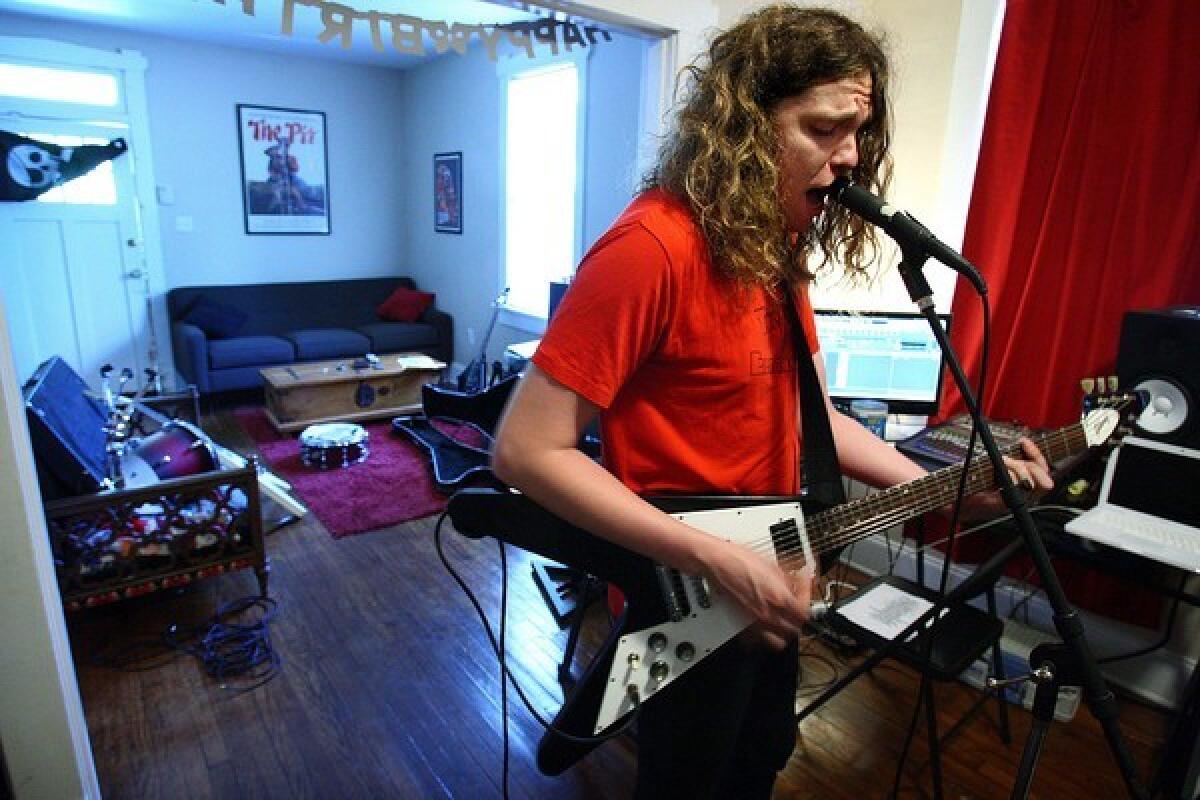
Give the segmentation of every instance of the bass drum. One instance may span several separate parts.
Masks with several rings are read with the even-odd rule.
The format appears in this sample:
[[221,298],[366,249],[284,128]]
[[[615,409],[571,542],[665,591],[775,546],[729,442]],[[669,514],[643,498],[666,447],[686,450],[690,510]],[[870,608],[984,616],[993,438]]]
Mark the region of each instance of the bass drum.
[[120,472],[125,488],[131,488],[153,485],[159,481],[193,475],[217,469],[219,464],[218,457],[209,437],[202,431],[189,423],[179,420],[173,420],[154,433],[137,441],[120,459]]

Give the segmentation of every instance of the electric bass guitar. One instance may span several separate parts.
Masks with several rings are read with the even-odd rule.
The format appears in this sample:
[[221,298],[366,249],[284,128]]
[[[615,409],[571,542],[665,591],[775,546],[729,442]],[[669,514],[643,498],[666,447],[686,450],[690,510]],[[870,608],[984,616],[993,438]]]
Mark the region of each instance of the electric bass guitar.
[[[751,617],[702,577],[685,575],[567,523],[513,490],[465,489],[452,496],[447,507],[456,530],[470,538],[493,537],[619,586],[628,601],[624,615],[619,619],[555,719],[555,727],[575,737],[596,737],[625,720],[642,702],[648,702],[750,624]],[[963,467],[956,465],[807,517],[795,498],[683,497],[650,498],[651,502],[691,526],[760,552],[789,570],[797,570],[820,556],[955,501]],[[1074,425],[1030,437],[1051,464],[1105,442],[1121,423],[1121,409],[1135,401],[1132,396],[1107,400]],[[550,731],[542,738],[538,752],[538,769],[549,775],[561,774],[603,740],[569,740]],[[965,480],[968,495],[995,487],[992,465],[985,459],[971,464]]]

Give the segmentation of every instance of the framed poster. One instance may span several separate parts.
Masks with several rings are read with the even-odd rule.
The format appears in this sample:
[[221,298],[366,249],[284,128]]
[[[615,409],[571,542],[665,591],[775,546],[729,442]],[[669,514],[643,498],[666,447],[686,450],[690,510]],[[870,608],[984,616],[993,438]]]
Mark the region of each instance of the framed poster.
[[434,153],[434,189],[435,231],[462,234],[462,152]]
[[325,114],[320,112],[237,104],[238,139],[240,152],[245,230],[247,234],[331,234],[329,202]]

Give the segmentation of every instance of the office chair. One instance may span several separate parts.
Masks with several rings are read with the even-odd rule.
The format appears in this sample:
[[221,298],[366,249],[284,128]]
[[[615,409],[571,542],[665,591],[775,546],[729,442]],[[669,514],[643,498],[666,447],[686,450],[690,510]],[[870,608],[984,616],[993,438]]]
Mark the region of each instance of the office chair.
[[[1005,677],[1000,642],[1004,626],[996,611],[995,586],[1007,562],[1024,544],[1019,538],[1015,538],[944,596],[944,612],[931,626],[926,622],[924,634],[913,633],[904,644],[884,650],[891,640],[847,618],[848,607],[871,591],[886,586],[885,592],[895,590],[936,605],[940,598],[938,590],[924,585],[923,547],[918,550],[917,582],[894,575],[883,575],[873,580],[851,595],[832,604],[824,620],[834,631],[872,649],[872,654],[797,713],[800,721],[860,676],[888,657],[910,666],[924,676],[920,701],[924,703],[934,798],[942,799],[941,749],[987,702],[990,694],[995,694],[998,705],[998,730],[1004,744],[1011,743],[1007,703],[1002,692],[986,690],[950,729],[939,735],[932,683],[952,681],[990,650],[992,675],[1001,680]],[[981,595],[985,597],[986,612],[968,603]],[[930,645],[928,663],[925,657],[926,645]],[[924,536],[922,531],[917,539],[923,545]]]

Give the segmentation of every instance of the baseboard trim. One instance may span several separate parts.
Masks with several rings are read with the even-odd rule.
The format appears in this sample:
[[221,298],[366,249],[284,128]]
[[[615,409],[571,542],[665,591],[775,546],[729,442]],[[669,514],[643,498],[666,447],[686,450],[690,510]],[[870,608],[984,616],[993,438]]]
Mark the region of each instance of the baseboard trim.
[[[1154,705],[1172,710],[1177,707],[1192,671],[1196,668],[1196,660],[1166,646],[1138,658],[1102,665],[1102,672],[1107,681]],[[843,553],[842,560],[852,567],[870,575],[879,575],[891,571],[905,578],[916,580],[916,557],[912,540],[907,540],[901,550],[899,535],[889,538],[880,534],[860,541]],[[1162,632],[1123,623],[1079,609],[1090,649],[1096,657],[1135,651],[1153,644],[1161,637]],[[997,586],[998,613],[1007,618],[1015,617],[1022,624],[1041,631],[1054,632],[1053,611],[1044,594],[1016,580],[1003,578]],[[925,581],[932,586],[940,581],[944,560],[940,552],[928,551],[925,558]],[[949,585],[957,585],[971,573],[970,567],[956,564],[951,567]],[[1030,591],[1038,592],[1026,601]]]

